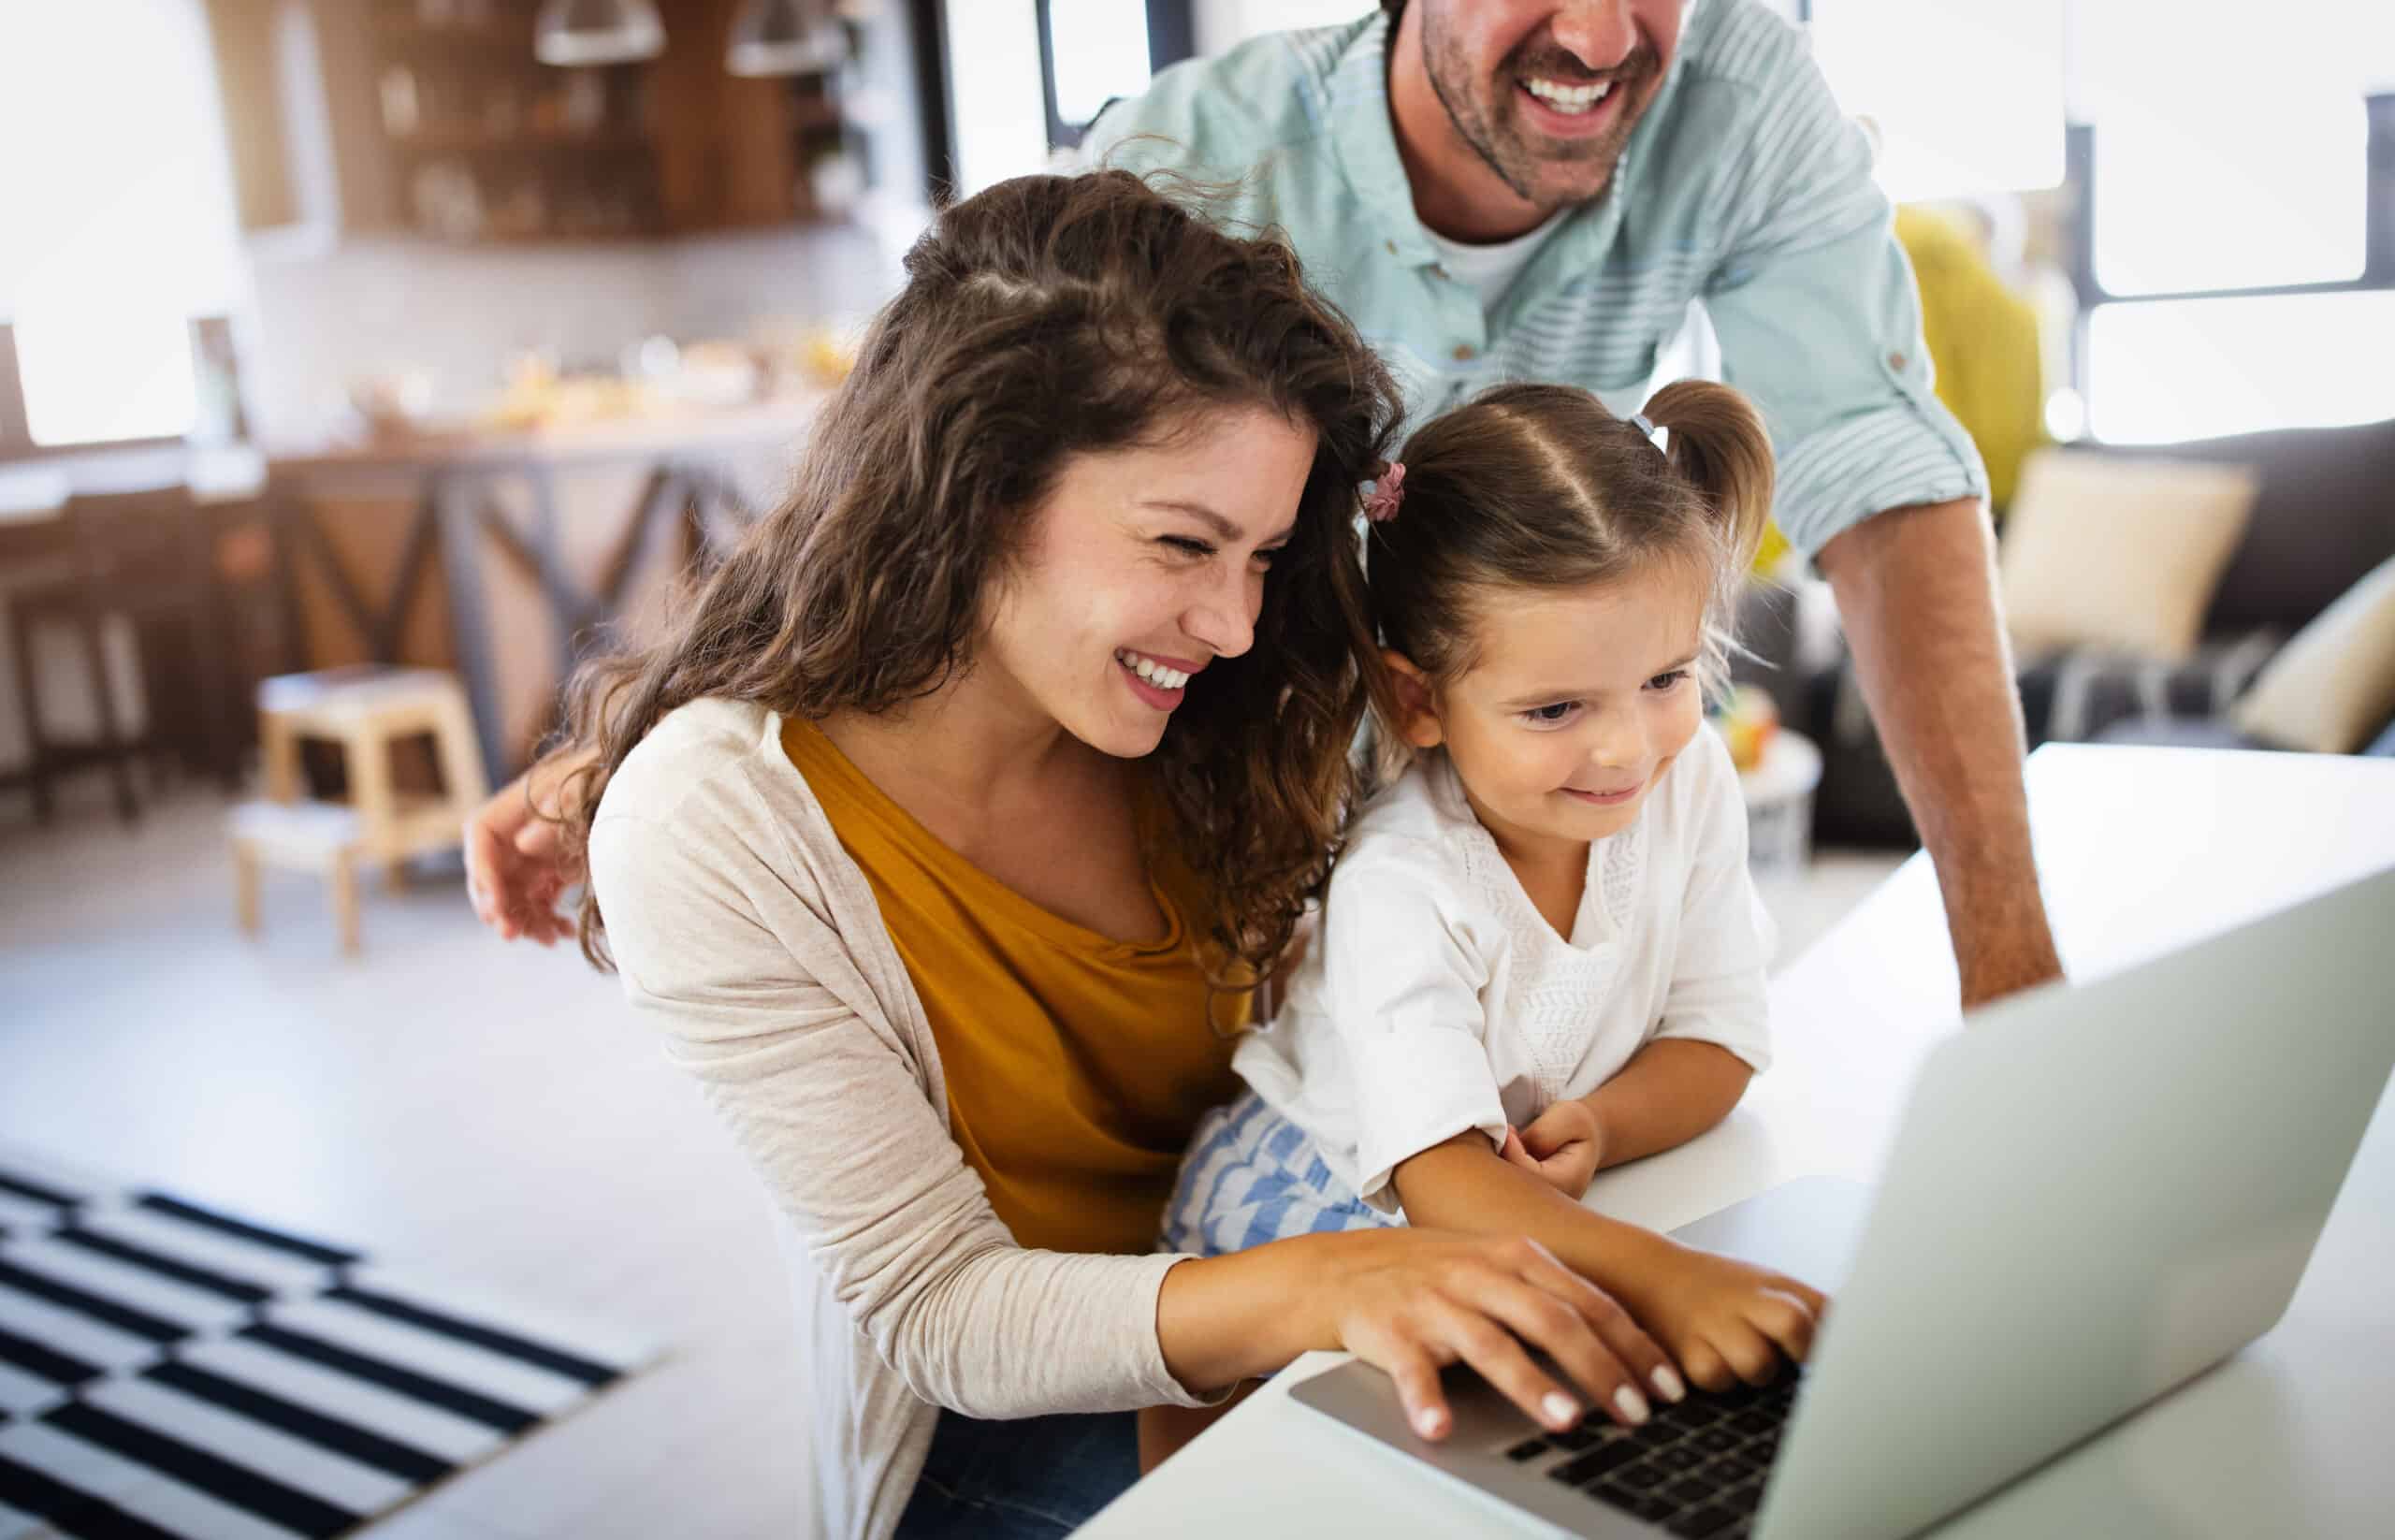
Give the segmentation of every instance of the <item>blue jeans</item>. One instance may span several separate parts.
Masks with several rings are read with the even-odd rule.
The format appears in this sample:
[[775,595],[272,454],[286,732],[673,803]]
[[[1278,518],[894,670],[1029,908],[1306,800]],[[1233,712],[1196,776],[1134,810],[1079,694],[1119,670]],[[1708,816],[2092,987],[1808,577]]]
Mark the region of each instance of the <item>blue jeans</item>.
[[1055,1415],[1007,1420],[978,1420],[943,1408],[921,1477],[896,1529],[894,1540],[1049,1540],[1069,1534],[1131,1485],[1139,1475],[1136,1413]]

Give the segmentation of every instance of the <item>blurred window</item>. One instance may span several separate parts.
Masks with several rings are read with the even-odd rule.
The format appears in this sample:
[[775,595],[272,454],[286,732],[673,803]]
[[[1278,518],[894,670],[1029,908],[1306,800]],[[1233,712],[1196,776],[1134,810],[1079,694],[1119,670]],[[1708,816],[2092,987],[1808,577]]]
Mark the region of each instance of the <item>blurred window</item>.
[[1051,148],[1041,100],[1044,76],[1037,0],[946,0],[944,36],[959,196],[969,196],[1001,180],[1041,170]]
[[1267,33],[1342,24],[1357,21],[1377,8],[1374,0],[1202,0],[1195,8],[1195,47],[1199,53],[1209,56],[1223,52],[1253,37]]
[[1086,127],[1110,100],[1144,92],[1151,79],[1150,41],[1146,6],[1127,0],[1046,0],[1045,9],[1054,87],[1054,112],[1061,124],[1076,130]]
[[2395,417],[2395,370],[2384,361],[2395,357],[2395,289],[2107,304],[2089,316],[2086,376],[2090,430],[2100,440],[2122,443],[2166,443],[2280,428],[2348,424]]
[[2083,381],[2088,427],[2099,440],[2147,443],[2395,417],[2395,379],[2381,362],[2395,346],[2395,219],[2371,224],[2372,186],[2395,181],[2395,8],[2379,0],[2274,0],[2263,42],[2250,26],[2193,25],[2183,0],[2075,0],[2071,13],[2071,109],[2087,125],[2079,211],[2087,252],[2077,280],[2087,310]]
[[197,0],[79,0],[78,5],[7,7],[0,54],[0,316],[11,325],[30,443],[43,447],[180,435],[192,429],[196,405],[188,327],[192,317],[237,309],[240,271],[232,196],[205,16]]
[[2064,0],[1810,0],[1808,30],[1815,58],[1845,112],[1872,120],[1880,138],[1877,176],[1893,200],[1912,201],[2057,186],[2064,175]]
[[2368,127],[2362,97],[2290,94],[2232,113],[2221,111],[2221,93],[2190,94],[2183,90],[2121,104],[2104,117],[2094,138],[2094,257],[2095,274],[2107,295],[2119,296],[2261,287],[2359,279],[2364,271]]

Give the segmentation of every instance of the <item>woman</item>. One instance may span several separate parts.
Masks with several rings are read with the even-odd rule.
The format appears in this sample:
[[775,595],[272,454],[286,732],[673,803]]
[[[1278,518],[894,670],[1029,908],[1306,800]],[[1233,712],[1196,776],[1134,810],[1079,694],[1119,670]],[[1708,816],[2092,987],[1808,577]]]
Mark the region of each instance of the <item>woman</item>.
[[[1078,1524],[1137,1475],[1134,1407],[1203,1404],[1314,1348],[1350,1348],[1389,1371],[1426,1437],[1446,1431],[1438,1366],[1469,1360],[1541,1422],[1561,1427],[1665,1365],[1660,1350],[1602,1293],[1531,1243],[1407,1230],[1304,1237],[1202,1261],[1150,1252],[1180,1155],[1199,1114],[1231,1096],[1228,1039],[1324,879],[1352,785],[1347,751],[1366,700],[1369,641],[1352,516],[1395,414],[1388,377],[1277,241],[1226,237],[1125,172],[1006,182],[942,212],[820,422],[790,500],[744,541],[660,645],[586,668],[571,696],[572,744],[530,788],[564,815],[550,845],[512,788],[469,831],[478,909],[503,933],[555,938],[558,884],[587,850],[584,950],[614,966],[725,1117],[785,1217],[814,1401],[819,1523],[835,1535],[1058,1534]],[[1523,1344],[1550,1353],[1582,1395],[1540,1371]]]

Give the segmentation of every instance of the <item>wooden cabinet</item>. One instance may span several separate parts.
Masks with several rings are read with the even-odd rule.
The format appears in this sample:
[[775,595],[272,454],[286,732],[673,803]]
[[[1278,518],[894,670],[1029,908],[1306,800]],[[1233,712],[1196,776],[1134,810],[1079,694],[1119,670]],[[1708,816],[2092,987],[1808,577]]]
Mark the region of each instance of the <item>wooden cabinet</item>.
[[[658,0],[667,42],[658,58],[624,65],[562,68],[539,63],[533,47],[539,0],[210,0],[244,227],[263,228],[307,219],[309,170],[330,182],[319,217],[343,233],[404,233],[467,244],[637,239],[819,222],[841,215],[818,204],[818,168],[829,158],[863,165],[862,130],[844,116],[837,75],[747,80],[729,73],[724,59],[739,0]],[[318,87],[305,110],[293,110],[295,83]]]

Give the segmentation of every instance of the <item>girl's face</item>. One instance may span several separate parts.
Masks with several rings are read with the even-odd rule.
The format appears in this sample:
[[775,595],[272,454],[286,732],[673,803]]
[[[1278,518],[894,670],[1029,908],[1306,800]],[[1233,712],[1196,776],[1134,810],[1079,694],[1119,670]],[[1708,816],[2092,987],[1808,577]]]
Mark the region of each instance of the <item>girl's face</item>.
[[1558,591],[1492,590],[1474,604],[1475,661],[1458,677],[1434,687],[1407,660],[1391,653],[1406,714],[1402,734],[1419,748],[1444,744],[1475,813],[1508,853],[1565,853],[1627,828],[1702,723],[1702,699],[1694,670],[1703,637],[1706,588],[1692,564],[1671,563],[1630,580]]
[[1052,722],[1105,753],[1130,759],[1154,751],[1191,677],[1218,658],[1237,657],[1250,647],[1273,554],[1288,541],[1316,451],[1316,433],[1260,407],[1204,413],[1159,445],[1080,456],[1068,460],[1034,517],[1026,548],[994,593],[974,669],[1009,695],[1026,721]]

